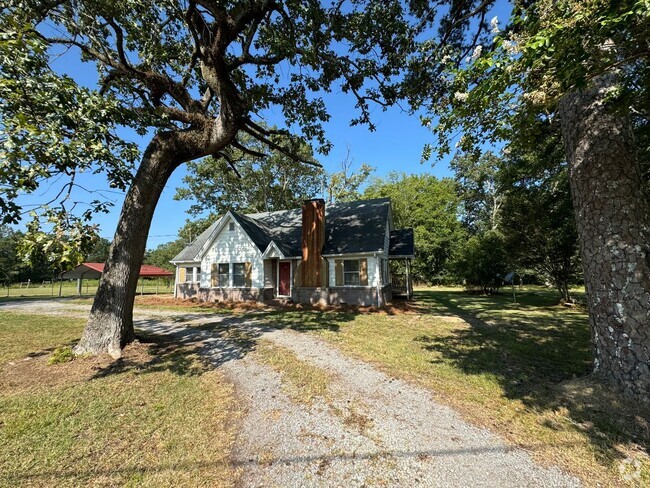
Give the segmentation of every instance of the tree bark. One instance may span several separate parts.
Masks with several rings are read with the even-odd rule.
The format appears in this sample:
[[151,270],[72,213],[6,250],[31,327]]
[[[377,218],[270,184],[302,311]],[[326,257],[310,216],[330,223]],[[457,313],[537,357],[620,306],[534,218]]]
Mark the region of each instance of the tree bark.
[[632,128],[629,118],[614,110],[606,98],[616,86],[616,74],[610,74],[596,78],[588,89],[571,92],[564,96],[559,107],[564,142],[569,165],[572,195],[581,247],[594,354],[593,370],[595,374],[604,378],[626,396],[650,403],[650,238],[647,201],[644,193],[639,163],[636,156]]
[[114,237],[91,311],[89,320],[84,330],[80,341],[74,349],[75,354],[94,354],[107,353],[116,358],[120,358],[122,348],[134,339],[133,316],[133,307],[140,268],[143,258],[149,230],[155,208],[165,185],[174,170],[178,165],[174,160],[174,153],[169,141],[157,134],[147,148],[132,184],[126,195]]

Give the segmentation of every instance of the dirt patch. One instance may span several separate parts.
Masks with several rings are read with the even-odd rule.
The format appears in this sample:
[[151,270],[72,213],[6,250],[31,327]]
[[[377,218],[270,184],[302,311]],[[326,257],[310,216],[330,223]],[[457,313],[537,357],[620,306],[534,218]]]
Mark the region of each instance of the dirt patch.
[[279,302],[267,302],[263,303],[252,301],[242,302],[226,301],[204,302],[195,298],[187,299],[181,299],[170,296],[137,296],[135,301],[136,305],[157,306],[212,310],[227,310],[237,312],[266,311],[307,311],[311,310],[322,311],[345,312],[364,314],[378,313],[383,315],[416,314],[420,313],[420,309],[411,302],[399,301],[379,308],[374,306],[364,307],[351,305],[327,306]]
[[145,365],[155,359],[153,348],[159,345],[137,341],[124,348],[123,357],[118,361],[107,355],[87,357],[78,357],[69,362],[49,365],[48,360],[51,355],[47,352],[33,354],[18,360],[11,361],[5,364],[0,372],[0,391],[4,394],[18,394],[27,391],[75,384],[90,380],[101,372],[114,368],[117,362],[131,366]]

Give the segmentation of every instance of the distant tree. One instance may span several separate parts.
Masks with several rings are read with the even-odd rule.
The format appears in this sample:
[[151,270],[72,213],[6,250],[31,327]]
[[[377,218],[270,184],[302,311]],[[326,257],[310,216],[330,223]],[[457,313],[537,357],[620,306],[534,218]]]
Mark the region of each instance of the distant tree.
[[355,172],[353,169],[353,159],[350,152],[350,148],[348,146],[345,157],[341,164],[341,171],[331,173],[324,176],[325,180],[325,198],[330,204],[338,201],[342,202],[358,200],[361,196],[360,189],[376,169],[363,162]]
[[[190,215],[196,216],[208,212],[223,214],[230,209],[246,213],[265,212],[299,207],[304,199],[313,198],[320,189],[322,169],[309,165],[297,165],[295,159],[280,151],[273,149],[249,136],[243,136],[242,143],[246,146],[245,150],[235,147],[224,150],[220,159],[211,157],[187,163],[188,175],[183,178],[184,187],[177,188],[175,199],[195,201],[189,210]],[[277,136],[276,142],[306,160],[313,160],[313,151],[309,145],[289,138]]]
[[108,257],[111,242],[108,239],[100,237],[96,242],[90,252],[86,255],[84,260],[87,262],[95,262],[104,263]]
[[482,154],[469,153],[459,154],[452,159],[450,166],[454,172],[462,205],[462,220],[471,232],[480,232],[486,230],[496,230],[499,225],[499,219],[504,197],[504,186],[498,176],[502,160],[490,151]]
[[496,293],[503,284],[503,277],[513,269],[512,259],[507,250],[504,236],[497,230],[490,230],[470,237],[459,249],[450,265],[454,273],[458,277],[468,290],[483,293]]
[[564,301],[571,301],[570,286],[581,281],[580,275],[582,271],[578,236],[570,189],[568,170],[560,140],[559,122],[549,123],[540,123],[535,126],[530,138],[522,138],[510,144],[507,154],[499,165],[500,170],[497,177],[505,191],[500,217],[501,229],[505,236],[510,253],[516,260],[520,269],[532,269],[556,288]]
[[15,231],[8,226],[0,225],[0,282],[7,282],[22,281],[21,278],[27,270],[26,264],[20,260],[18,252],[19,243],[22,238],[22,233]]
[[570,301],[570,285],[578,281],[577,274],[580,270],[579,248],[566,165],[559,140],[559,124],[551,131],[546,123],[539,126],[534,138],[522,140],[510,145],[506,155],[501,157],[489,152],[478,155],[474,153],[457,155],[452,162],[460,196],[463,221],[471,233],[476,235],[498,230],[503,239],[502,245],[507,248],[511,265],[520,270],[529,270],[558,289],[563,300]]
[[78,220],[74,219],[63,224],[55,219],[52,222],[54,229],[53,233],[42,228],[38,216],[34,215],[33,219],[27,223],[27,229],[19,244],[18,251],[21,260],[29,264],[34,275],[39,279],[48,279],[62,271],[71,269],[84,261],[86,250],[91,250],[96,245],[98,238],[98,226],[87,223],[82,219]]
[[365,190],[364,198],[391,197],[394,223],[397,228],[414,227],[416,250],[416,257],[413,263],[414,278],[419,281],[432,283],[444,276],[449,276],[449,259],[464,241],[465,233],[458,218],[459,199],[456,193],[456,183],[448,178],[438,179],[430,174],[418,175],[410,175],[392,172],[385,178],[375,178]]
[[181,238],[176,240],[161,244],[152,250],[148,250],[145,254],[144,263],[156,266],[170,271],[174,271],[174,266],[170,262],[173,258],[181,252],[189,243],[185,240]]

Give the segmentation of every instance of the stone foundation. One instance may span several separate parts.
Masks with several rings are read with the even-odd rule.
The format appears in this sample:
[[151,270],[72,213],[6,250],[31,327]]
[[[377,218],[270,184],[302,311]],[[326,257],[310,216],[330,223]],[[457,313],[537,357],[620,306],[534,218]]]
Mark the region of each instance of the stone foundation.
[[[296,303],[300,303],[323,306],[336,305],[378,306],[378,291],[376,287],[321,287],[317,288],[307,287],[293,287],[291,299]],[[200,288],[199,283],[182,283],[177,285],[177,297],[183,299],[196,299],[200,301],[236,301],[264,301],[273,299],[276,291],[272,288]],[[389,303],[392,299],[391,286],[386,284],[381,290],[382,304]]]
[[200,288],[199,283],[182,283],[177,285],[177,298],[184,299],[196,299],[200,301],[214,302],[229,301],[239,302],[246,301],[263,301],[273,298],[273,289],[257,288]]
[[[378,306],[378,291],[376,287],[339,287],[317,288],[300,287],[292,289],[292,300],[297,303],[305,303],[324,306],[329,305],[343,305],[374,306]],[[390,302],[392,298],[391,285],[387,285],[381,289],[382,299],[382,305]]]

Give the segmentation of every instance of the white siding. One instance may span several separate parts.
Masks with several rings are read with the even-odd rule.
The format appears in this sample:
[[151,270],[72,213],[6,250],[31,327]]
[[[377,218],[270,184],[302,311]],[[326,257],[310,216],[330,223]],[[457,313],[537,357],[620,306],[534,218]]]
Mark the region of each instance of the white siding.
[[389,251],[390,247],[390,226],[388,221],[387,220],[386,226],[384,243],[383,254],[384,258],[388,258]]
[[368,282],[368,286],[377,287],[377,270],[376,257],[369,255],[353,255],[351,254],[339,257],[327,257],[329,264],[329,276],[330,286],[332,287],[336,286],[336,278],[335,261],[338,259],[359,259],[363,258],[367,260]]
[[[234,231],[229,231],[229,222],[226,222],[221,231],[212,244],[206,253],[201,263],[201,287],[206,288],[210,287],[211,283],[211,271],[212,263],[236,263],[251,262],[252,266],[251,275],[253,288],[262,288],[264,285],[264,275],[263,262],[261,254],[255,245],[236,222]],[[230,266],[230,283],[232,286],[232,266]]]

